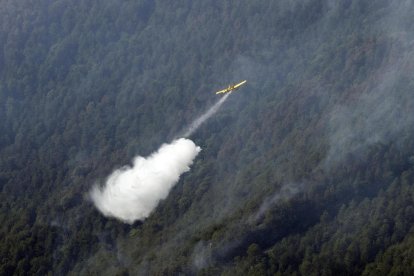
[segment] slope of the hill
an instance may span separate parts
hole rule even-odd
[[[413,271],[412,250],[414,211],[414,138],[413,25],[414,6],[411,2],[310,0],[304,1],[136,1],[12,1],[0,0],[0,115],[2,119],[0,142],[0,274],[123,274],[175,274],[240,275],[286,274],[317,275],[360,274],[373,275]],[[145,222],[128,225],[102,216],[88,199],[88,191],[94,183],[103,181],[113,169],[129,163],[135,154],[146,155],[172,139],[215,101],[214,90],[245,78],[249,84],[230,97],[221,110],[190,138],[203,149],[191,169]]]

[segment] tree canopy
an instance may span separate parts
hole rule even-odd
[[[192,274],[209,275],[407,275],[413,270],[414,174],[414,84],[412,76],[414,66],[413,29],[414,4],[409,1],[362,0],[344,1],[313,0],[301,1],[189,1],[140,0],[136,1],[0,0],[0,242],[0,275],[50,274],[163,275]],[[130,163],[135,155],[146,156],[173,138],[217,100],[214,91],[245,78],[248,82],[243,89],[232,94],[221,110],[190,138],[203,149],[190,172],[186,173],[147,220],[129,225],[103,216],[95,209],[87,194],[93,184],[103,182],[114,169]]]

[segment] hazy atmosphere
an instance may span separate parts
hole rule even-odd
[[[300,1],[189,1],[140,0],[136,1],[0,0],[0,275],[411,275],[414,270],[414,83],[414,1],[357,0],[351,1],[312,0]]]

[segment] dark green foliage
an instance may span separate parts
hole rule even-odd
[[[393,3],[384,0],[340,1],[317,0],[301,1],[138,1],[0,0],[0,261],[0,275],[94,274],[121,275],[136,274],[159,275],[195,274],[206,275],[409,275],[414,269],[413,235],[414,209],[414,134],[413,29],[414,5],[406,1]],[[203,149],[191,168],[146,221],[127,225],[100,215],[88,199],[88,191],[95,182],[102,183],[112,170],[128,163],[137,154],[145,156],[172,139],[215,101],[214,90],[245,78],[249,84],[230,97],[222,109],[191,137]]]

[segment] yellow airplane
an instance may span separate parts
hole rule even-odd
[[[232,92],[232,91],[237,89],[248,81],[245,80],[237,84],[231,85],[230,84],[227,88],[216,92],[216,94],[220,94]]]

